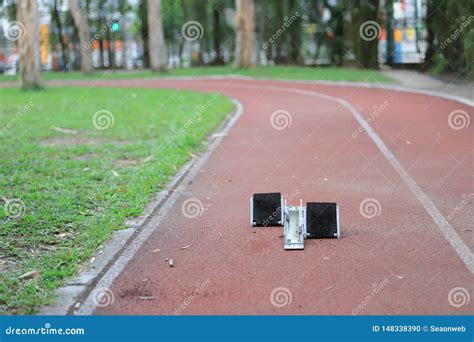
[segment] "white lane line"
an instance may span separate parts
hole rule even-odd
[[[245,88],[250,89],[254,88],[296,93],[302,95],[315,97],[337,102],[351,112],[354,117],[365,131],[406,184],[428,213],[436,224],[444,237],[446,238],[471,273],[474,274],[474,255],[470,249],[459,236],[454,229],[440,212],[436,206],[416,183],[414,179],[407,172],[382,140],[357,110],[356,108],[343,99],[317,92],[294,88],[270,86],[262,86],[246,85]]]
[[[458,102],[464,105],[474,107],[474,101],[460,96],[452,95],[433,90],[429,90],[389,84],[346,81],[308,80],[295,80],[282,81],[284,82],[291,82],[299,84],[329,86],[342,87],[363,88],[401,92],[411,94],[417,94],[441,98]],[[271,82],[276,80],[269,78],[250,78],[250,80]],[[240,80],[244,80],[242,77]]]
[[[139,249],[148,238],[157,228],[173,206],[188,183],[192,180],[220,143],[225,137],[225,135],[218,135],[209,145],[206,151],[191,168],[189,172],[182,180],[176,191],[172,192],[166,200],[162,207],[158,211],[139,233],[125,250],[98,281],[76,312],[77,315],[91,315],[94,311],[98,303],[94,302],[94,289],[109,289],[116,278],[125,268],[128,263],[136,254]],[[236,107],[235,112],[222,129],[218,130],[219,133],[228,133],[233,126],[244,111],[243,105],[238,100],[233,100]]]
[[[466,265],[470,272],[474,274],[474,258],[472,253],[432,202],[400,164],[393,154],[386,146],[380,138],[356,109],[345,100],[318,92],[286,87],[232,84],[228,87],[248,89],[264,90],[270,90],[295,93],[319,98],[334,101],[347,108],[359,123],[367,132],[369,136],[422,204],[428,213],[436,223],[441,232],[453,247],[461,259]],[[172,195],[170,197],[157,214],[158,218],[149,222],[143,230],[97,283],[95,288],[109,288],[117,277],[124,269],[128,263],[134,256],[140,247],[158,226],[161,221],[176,201],[177,197]],[[96,306],[92,300],[92,296],[90,293],[77,312],[77,314],[88,315],[92,314]],[[236,100],[237,112],[229,122],[225,129],[226,133],[232,127],[242,113],[244,107]],[[195,166],[194,171],[187,176],[186,179],[191,179],[209,157],[213,150],[210,150],[208,154]],[[363,86],[374,88],[380,88],[368,84]],[[162,80],[164,81],[172,81],[172,78]],[[448,98],[440,94],[435,94],[441,97]],[[227,79],[232,77],[222,77],[223,80]],[[405,92],[411,92],[411,89],[406,89]],[[180,184],[186,184],[185,180]],[[218,137],[215,142],[220,141]],[[404,91],[401,88],[396,90]],[[192,80],[199,81],[198,78]]]
[[[366,121],[356,108],[346,101],[340,98],[322,93],[301,89],[284,87],[257,85],[244,85],[233,84],[232,87],[261,90],[272,90],[285,92],[289,92],[325,99],[331,101],[335,101],[350,111],[351,113],[382,153],[406,184],[434,221],[443,235],[448,241],[469,270],[471,274],[474,274],[474,255],[470,249],[464,242],[430,199],[417,184],[392,153],[378,135]],[[471,106],[473,102],[462,98],[434,92],[394,86],[383,86],[361,83],[353,83],[347,85],[387,90],[395,90],[410,93],[415,93],[432,96],[436,96],[455,101]],[[297,83],[318,84],[316,83],[305,81],[301,81]],[[342,85],[335,83],[327,82],[328,85]]]

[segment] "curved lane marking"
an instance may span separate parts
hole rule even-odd
[[[340,98],[313,91],[295,88],[268,86],[231,84],[226,87],[262,90],[270,90],[287,92],[324,99],[330,101],[334,101],[349,110],[358,123],[363,127],[371,139],[403,180],[431,217],[438,227],[442,234],[446,238],[470,272],[474,275],[474,256],[472,252],[440,212],[435,205],[416,183],[377,134],[358,111],[355,107],[345,100]],[[143,229],[99,280],[94,287],[110,287],[117,276],[122,272],[141,246],[154,231],[157,226],[156,221]],[[472,106],[471,102],[461,98],[421,90],[398,87],[384,87],[361,83],[349,84],[347,86],[358,86],[386,90],[396,90],[440,97]],[[81,315],[89,315],[93,313],[95,306],[90,292],[88,296],[84,301],[77,313]],[[229,131],[245,109],[239,101],[235,100],[237,111],[224,130]],[[177,196],[171,195],[159,212],[159,217],[163,218],[177,200]],[[199,170],[211,155],[213,148],[205,156],[199,160],[194,170]],[[323,82],[296,81],[301,84],[342,85],[335,83]],[[240,78],[232,77],[215,77],[207,79],[220,80],[228,80],[233,78],[243,80],[253,80],[248,78]],[[204,78],[186,78],[191,81],[198,81]],[[196,172],[191,172],[188,177],[193,178]],[[216,139],[216,146],[223,138]],[[163,81],[172,81],[172,79],[167,79]]]
[[[279,91],[290,92],[307,96],[315,97],[336,102],[350,111],[353,116],[364,129],[371,139],[403,180],[431,217],[438,227],[442,234],[448,241],[469,270],[471,274],[474,274],[474,255],[470,249],[459,236],[454,229],[440,212],[436,206],[417,184],[378,135],[366,121],[358,110],[348,102],[340,98],[313,91],[294,88],[270,86],[266,86],[265,89]],[[249,85],[245,88],[252,89],[261,89],[261,86],[255,86]]]

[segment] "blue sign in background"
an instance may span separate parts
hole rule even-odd
[[[275,342],[280,341],[345,341],[426,341],[473,342],[473,316],[79,316],[0,316],[0,342],[15,341],[149,341],[267,341]],[[458,332],[432,332],[433,326],[443,330],[448,327],[455,328]],[[59,328],[63,333],[68,329],[83,329],[84,333],[79,330],[73,330],[77,335],[58,335]]]

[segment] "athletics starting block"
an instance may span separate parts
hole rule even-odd
[[[250,209],[251,213],[250,218],[250,223],[252,227],[259,226],[279,226],[283,225],[283,213],[282,209],[284,204],[283,200],[283,196],[279,193],[262,193],[260,194],[254,194],[250,199]]]
[[[305,207],[300,199],[300,206],[295,206],[289,205],[281,193],[259,193],[253,195],[250,199],[250,225],[253,227],[280,226],[284,226],[284,248],[288,250],[293,249],[304,249],[304,240],[308,238],[340,238],[339,209],[337,203],[323,202],[308,202]]]

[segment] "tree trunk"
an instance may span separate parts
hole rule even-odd
[[[90,31],[89,24],[87,18],[83,13],[79,4],[79,0],[69,0],[70,11],[73,18],[74,23],[77,28],[79,34],[79,38],[81,47],[81,69],[83,73],[88,74],[93,73],[93,66],[90,37]]]
[[[181,3],[181,7],[183,14],[183,21],[186,22],[189,20],[188,12],[188,8],[186,4],[186,0],[181,0],[180,3]],[[182,68],[183,64],[183,57],[184,47],[186,40],[182,38],[179,44],[179,53],[180,65]]]
[[[19,44],[20,83],[23,89],[41,89],[43,86],[41,76],[40,51],[39,22],[39,17],[38,8],[36,0],[19,0],[17,7],[17,20],[24,26],[24,34],[20,35]]]
[[[237,32],[235,52],[235,65],[240,68],[256,68],[256,45],[255,30],[254,5],[253,0],[236,0],[236,16]]]
[[[96,39],[97,43],[98,43],[99,53],[99,68],[101,69],[105,69],[105,56],[104,39],[103,34],[99,34],[102,30],[103,27],[105,27],[106,21],[104,13],[105,0],[100,0],[98,3],[98,13],[96,23],[96,38],[98,35],[99,39]]]
[[[281,28],[282,24],[284,21],[284,1],[276,1],[275,5],[275,16],[273,22],[273,32],[278,32]],[[285,62],[283,55],[283,48],[285,41],[286,35],[282,33],[274,43],[276,52],[275,61],[276,64],[281,64]]]
[[[197,21],[200,22],[203,27],[208,27],[207,18],[207,10],[208,0],[200,0],[194,2],[194,15]],[[201,38],[195,42],[198,48],[199,48],[198,53],[198,57],[196,61],[196,65],[201,66],[205,64],[204,60],[204,56],[205,52],[209,52],[208,51],[209,46],[206,32],[203,29],[203,34]]]
[[[105,65],[104,48],[104,42],[102,37],[100,37],[97,42],[98,42],[99,54],[99,68],[101,69],[105,69]],[[96,31],[99,32],[99,31],[100,30]]]
[[[222,55],[221,42],[221,21],[220,17],[222,8],[222,1],[217,1],[213,3],[212,15],[213,17],[213,40],[214,50],[216,54],[215,59],[213,62],[214,65],[224,65],[224,60]]]
[[[192,39],[190,46],[191,46],[191,66],[204,66],[204,53],[208,51],[208,41],[206,32],[196,25],[191,25],[188,29],[192,27],[196,28],[196,32],[200,31],[199,32],[199,39]],[[192,13],[190,17],[193,21],[197,21],[203,28],[208,28],[207,19],[207,9],[208,1],[206,0],[195,1],[192,1],[192,5],[190,9]]]
[[[427,30],[427,50],[426,50],[424,63],[422,66],[422,70],[428,70],[431,65],[433,57],[435,56],[437,52],[435,46],[435,33],[433,28],[435,16],[434,15],[436,8],[433,0],[428,0],[426,6],[427,4],[427,10],[425,22]]]
[[[393,0],[387,0],[385,5],[386,7],[387,18],[386,21],[387,43],[387,53],[386,64],[393,66],[394,58],[394,46],[393,23],[393,13],[394,15],[393,6]]]
[[[300,15],[301,11],[301,6],[298,0],[290,0],[290,10],[289,17],[294,19],[290,27],[290,63],[297,64],[301,62],[302,32],[301,19]]]
[[[115,62],[114,47],[111,32],[111,30],[107,28],[106,32],[107,48],[109,65],[108,66],[109,69],[114,69],[115,65]]]
[[[352,11],[352,23],[355,24],[353,39],[353,48],[356,59],[362,68],[369,69],[378,69],[378,44],[380,33],[380,26],[378,22],[379,0],[374,0],[367,3],[359,0],[355,2]]]
[[[140,34],[143,42],[143,67],[148,69],[150,65],[149,60],[149,44],[148,29],[147,4],[147,0],[140,0],[139,7],[140,30]]]
[[[161,0],[148,0],[148,8],[149,42],[150,64],[152,71],[165,71],[167,66],[167,58],[166,47],[164,39],[163,23],[161,16]]]
[[[57,5],[58,0],[54,0],[54,4],[52,16],[55,22],[58,29],[58,35],[61,48],[61,53],[64,70],[67,70],[67,58],[66,45],[64,40],[63,33],[61,18],[60,19],[58,8],[58,3]]]

